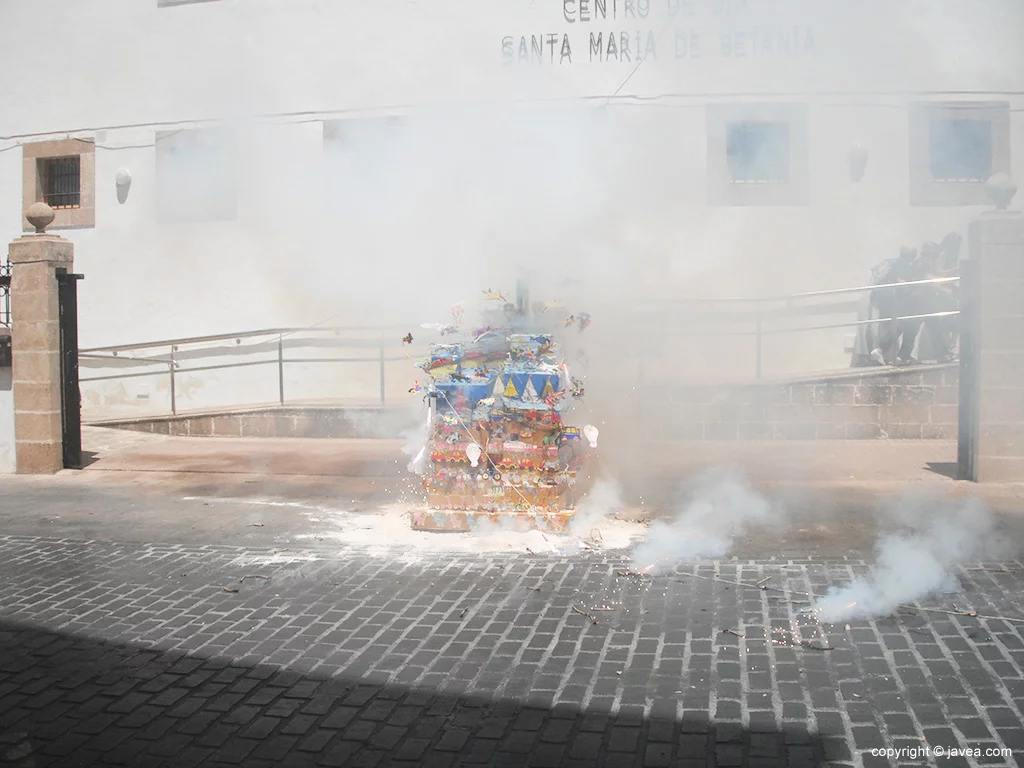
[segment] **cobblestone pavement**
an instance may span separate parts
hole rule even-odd
[[[127,544],[0,536],[0,764],[23,766],[374,766],[378,765],[639,766],[877,766],[928,762],[944,766],[1024,764],[1024,624],[991,617],[1023,617],[1024,565],[988,564],[959,572],[963,592],[930,604],[945,611],[907,610],[894,617],[821,628],[806,611],[809,597],[870,570],[862,561],[791,560],[705,563],[652,579],[625,572],[621,553],[591,553],[568,557],[522,554],[418,556],[383,550],[279,551],[217,546]],[[887,760],[870,754],[875,747],[980,749],[979,756]],[[1013,756],[985,756],[985,750],[1017,749]]]

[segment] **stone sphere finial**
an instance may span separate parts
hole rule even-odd
[[[35,227],[37,234],[43,234],[47,226],[51,224],[55,218],[55,214],[52,208],[44,202],[36,202],[29,207],[26,213],[26,218],[31,225]]]
[[[986,183],[986,192],[989,198],[999,210],[1006,210],[1009,206],[1018,189],[1017,185],[1009,175],[1005,173],[1000,173],[991,177]]]

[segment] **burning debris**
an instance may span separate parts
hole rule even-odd
[[[570,606],[574,612],[583,616],[590,620],[593,625],[599,625],[599,621],[594,617],[588,613],[580,609],[575,606]]]

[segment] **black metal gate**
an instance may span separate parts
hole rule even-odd
[[[979,263],[976,249],[972,243],[973,258],[960,261],[959,352],[960,356],[958,390],[958,479],[977,483],[977,459],[980,388],[978,364],[980,322],[979,311]]]
[[[56,272],[58,287],[60,350],[63,463],[64,468],[81,468],[82,459],[81,416],[81,399],[79,379],[77,287],[77,281],[84,277],[79,274],[70,274],[64,269],[58,268]]]

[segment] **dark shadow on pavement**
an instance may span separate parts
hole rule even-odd
[[[954,462],[928,462],[926,466],[929,471],[949,478],[954,480],[958,480],[958,464]]]
[[[83,469],[95,463],[99,460],[100,455],[99,452],[82,450],[80,463],[77,469]]]
[[[843,737],[823,738],[802,726],[778,724],[774,711],[750,712],[748,728],[735,719],[714,721],[708,709],[712,691],[692,689],[679,696],[667,695],[680,681],[661,678],[645,693],[656,701],[648,717],[641,706],[622,706],[617,715],[608,714],[619,681],[598,682],[595,692],[605,704],[553,703],[555,684],[538,691],[531,671],[486,679],[478,673],[486,658],[467,665],[454,658],[444,684],[471,694],[412,688],[400,682],[421,675],[422,667],[397,668],[390,683],[365,681],[366,670],[350,663],[342,669],[302,674],[277,667],[103,642],[2,621],[0,625],[0,764],[19,766],[175,766],[235,765],[254,766],[620,766],[791,766],[796,768],[852,759]],[[568,686],[560,696],[578,699],[584,689]],[[504,684],[503,696],[484,694]]]

